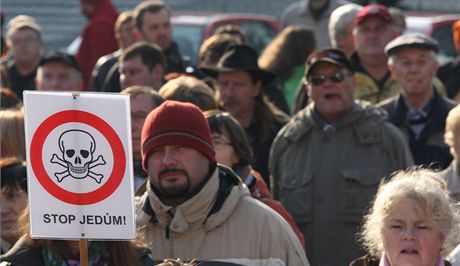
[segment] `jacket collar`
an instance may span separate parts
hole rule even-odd
[[[215,170],[211,177],[201,191],[189,200],[178,206],[169,206],[162,203],[158,197],[150,188],[150,184],[147,185],[148,188],[140,200],[140,208],[137,212],[138,222],[143,223],[149,222],[167,227],[173,225],[169,230],[181,233],[185,232],[191,225],[204,225],[207,230],[211,230],[224,222],[231,214],[241,197],[250,195],[247,187],[243,186],[241,180],[232,170],[223,167],[219,165]]]
[[[445,126],[445,119],[447,116],[450,109],[449,108],[446,102],[440,94],[433,88],[434,92],[432,97],[430,100],[431,107],[429,115],[429,119],[430,127],[432,131],[440,131],[444,130]],[[389,120],[393,123],[398,126],[402,126],[406,121],[406,114],[408,110],[404,97],[402,93],[395,97],[393,102],[390,106],[388,112],[389,116]]]

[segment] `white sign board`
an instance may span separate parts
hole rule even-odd
[[[25,91],[24,96],[25,121],[30,219],[30,230],[32,238],[87,239],[135,239],[135,230],[131,135],[129,95],[101,93],[81,93],[75,96],[70,92],[43,92]]]

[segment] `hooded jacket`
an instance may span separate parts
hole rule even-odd
[[[247,188],[231,170],[218,166],[214,171],[211,177],[198,194],[182,204],[175,207],[164,205],[151,188],[151,184],[147,185],[147,190],[141,197],[136,199],[137,224],[141,226],[140,232],[150,247],[154,259],[159,261],[168,257],[199,261],[201,265],[309,265],[302,247],[297,237],[284,219],[271,209],[262,203],[251,197]]]
[[[335,130],[328,130],[315,119],[314,103],[309,105],[292,118],[290,122],[279,132],[272,146],[270,157],[270,169],[273,180],[272,190],[275,199],[279,199],[296,221],[305,238],[309,259],[312,265],[346,265],[353,259],[364,254],[356,239],[363,216],[373,197],[382,178],[397,170],[404,169],[413,163],[409,149],[401,132],[387,121],[385,112],[367,104],[356,102],[353,108],[335,126]]]

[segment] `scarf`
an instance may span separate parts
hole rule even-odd
[[[386,254],[383,254],[380,260],[379,266],[391,266],[391,265],[388,260],[386,256],[384,255]],[[440,256],[439,256],[436,262],[435,266],[445,266],[445,264],[443,258]]]
[[[88,248],[88,265],[95,266],[108,266],[108,263],[110,255],[108,253],[105,249],[105,245],[101,243],[92,242]],[[79,258],[73,258],[65,259],[61,258],[50,250],[49,248],[43,246],[42,250],[42,254],[46,266],[79,266],[80,262]]]

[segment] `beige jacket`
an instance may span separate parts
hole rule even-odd
[[[227,169],[217,167],[211,178],[197,195],[175,208],[164,205],[150,188],[150,183],[144,195],[136,200],[137,223],[141,226],[140,232],[147,241],[155,260],[161,260],[169,257],[187,260],[195,259],[205,264],[213,262],[223,266],[227,263],[234,265],[309,265],[304,251],[297,237],[285,220],[270,208],[250,196],[248,189],[234,173]]]

